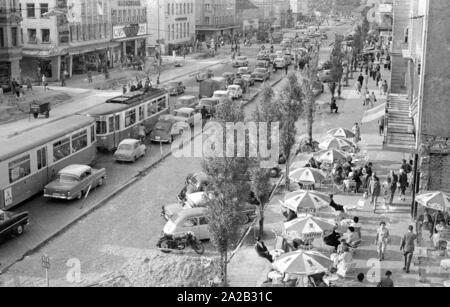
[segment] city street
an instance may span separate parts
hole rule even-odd
[[[99,276],[116,270],[125,265],[128,259],[135,257],[133,253],[124,255],[123,250],[129,248],[138,251],[153,250],[165,223],[160,214],[162,205],[176,202],[176,196],[182,188],[186,175],[201,170],[201,160],[190,158],[179,159],[169,156],[153,167],[156,162],[169,154],[170,146],[164,145],[161,152],[160,145],[151,145],[149,153],[145,159],[140,160],[134,164],[118,164],[113,162],[111,155],[99,154],[96,167],[106,167],[108,175],[108,181],[106,185],[91,192],[88,198],[73,202],[47,201],[38,196],[17,209],[21,211],[28,210],[33,221],[22,238],[3,243],[0,253],[2,268],[19,258],[34,245],[93,207],[107,195],[111,193],[145,169],[147,170],[140,178],[127,189],[110,200],[102,207],[75,224],[46,245],[13,266],[1,277],[5,283],[12,277],[19,277],[20,285],[43,284],[42,271],[38,264],[43,253],[49,255],[52,261],[51,280],[57,284],[65,284],[65,278],[68,268],[66,264],[70,258],[80,259],[83,284],[95,281]],[[190,77],[183,80],[187,87],[187,94],[198,95],[197,83]],[[242,48],[242,55],[249,56],[251,65],[255,62],[255,55],[259,47],[255,45],[248,48]],[[225,71],[235,71],[229,64],[219,64],[213,67],[215,75],[220,75]],[[327,59],[331,50],[328,42],[324,41],[320,56],[322,62]],[[349,31],[349,25],[335,28],[328,35],[331,39],[335,33],[343,34]],[[284,76],[284,70],[272,76],[271,82],[275,82]],[[254,102],[245,107],[246,114],[250,114],[254,109]],[[283,87],[283,82],[274,87],[276,91]],[[251,91],[256,94],[259,84]],[[171,97],[172,105],[178,97]],[[212,247],[207,244],[208,251]]]

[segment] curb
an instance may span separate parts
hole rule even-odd
[[[74,225],[108,203],[112,198],[126,190],[129,187],[144,177],[148,171],[155,167],[173,154],[173,152],[169,151],[150,165],[144,168],[131,178],[112,192],[99,201],[80,215],[76,217],[58,230],[29,249],[21,256],[0,270],[0,275],[5,273],[13,266],[17,263],[25,259],[26,257],[35,253],[48,243],[68,230]],[[253,222],[243,237],[234,253],[236,253],[252,228],[254,224]],[[276,191],[283,177],[282,176],[273,189],[272,194]],[[247,103],[253,102],[260,92],[257,92]],[[283,80],[285,78],[281,78],[270,85],[273,87]],[[191,136],[191,141],[193,141],[199,134]]]

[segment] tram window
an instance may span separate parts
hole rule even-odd
[[[156,114],[157,107],[156,106],[156,101],[154,101],[150,102],[147,106],[147,113],[148,117],[152,116],[152,115]]]
[[[139,121],[142,121],[144,118],[144,106],[140,106],[139,109]]]
[[[74,153],[79,151],[87,147],[88,143],[88,140],[87,131],[85,130],[81,132],[73,135],[72,138],[72,148]]]
[[[160,112],[164,110],[165,108],[166,110],[166,97],[159,99],[158,102],[158,112]]]
[[[120,129],[120,115],[116,115],[115,118],[115,131],[119,131]]]
[[[91,126],[91,143],[94,143],[95,141],[96,136],[95,131],[95,126]]]
[[[98,121],[96,122],[97,132],[96,130],[97,135],[103,135],[107,133],[107,125],[106,121]]]
[[[47,166],[47,159],[46,148],[42,148],[42,149],[37,151],[37,162],[38,170],[42,169],[42,168]]]
[[[53,150],[54,162],[56,162],[70,155],[71,154],[70,143],[70,138],[66,138],[53,144]]]
[[[10,183],[13,183],[29,175],[30,175],[31,172],[30,155],[26,155],[9,163],[9,179]]]
[[[136,110],[134,109],[125,113],[125,128],[129,127],[130,126],[135,124],[136,122]]]
[[[114,131],[114,116],[110,116],[109,119],[109,131],[110,133]]]

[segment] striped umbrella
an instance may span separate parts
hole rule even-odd
[[[301,190],[293,192],[286,195],[284,201],[283,206],[295,212],[299,212],[300,209],[307,210],[311,210],[316,211],[328,207],[331,200],[327,195],[316,191],[310,191]]]
[[[318,252],[314,251],[294,251],[281,256],[274,262],[273,267],[281,273],[295,274],[300,275],[306,275],[308,276],[323,273],[328,271],[329,269],[333,265],[333,261],[324,255]]]
[[[421,194],[416,197],[416,201],[425,207],[436,210],[441,211],[443,211],[450,210],[450,195],[446,193],[438,191],[434,191],[436,192],[429,192],[422,194]]]
[[[321,171],[317,169],[306,167],[301,167],[303,168],[298,168],[291,171],[289,176],[291,180],[298,183],[309,184],[314,184],[321,181],[325,179],[325,174]]]
[[[341,150],[346,149],[350,149],[355,146],[354,145],[351,141],[345,139],[333,137],[329,137],[319,144],[319,148],[323,150],[328,150],[332,149]]]
[[[333,230],[336,225],[328,220],[316,217],[310,216],[305,217],[296,219],[292,221],[288,222],[284,225],[286,233],[292,236],[296,236],[305,239],[312,239],[316,238],[321,237],[325,231]]]
[[[316,160],[320,161],[319,162],[332,164],[338,161],[345,160],[347,159],[347,154],[344,152],[338,150],[330,149],[332,150],[327,150],[319,152],[315,155]]]
[[[327,135],[337,138],[354,138],[355,136],[355,135],[351,130],[343,128],[336,128],[327,132]]]

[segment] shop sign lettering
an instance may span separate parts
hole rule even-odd
[[[114,26],[113,29],[113,38],[115,39],[119,39],[138,36],[147,35],[147,24],[129,24],[131,25],[118,26]]]

